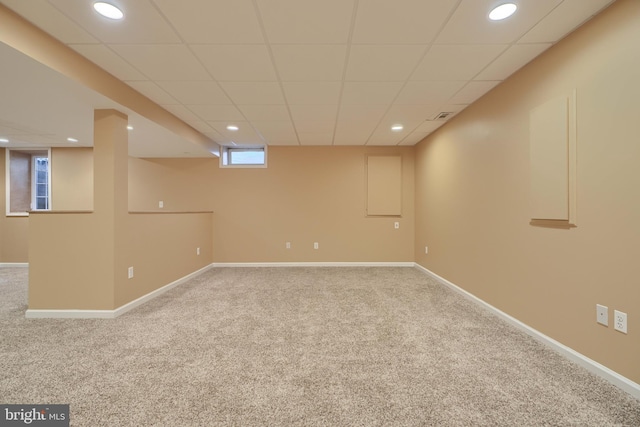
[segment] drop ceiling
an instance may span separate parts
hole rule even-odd
[[[107,20],[94,13],[91,0],[0,0],[3,4],[154,101],[220,145],[414,145],[447,121],[434,119],[441,111],[456,114],[610,4],[612,0],[513,0],[519,7],[514,17],[496,23],[486,18],[491,8],[506,1],[475,0],[110,0],[126,13],[122,21]],[[11,124],[0,116],[0,132]],[[390,131],[392,124],[403,124],[401,132]],[[225,128],[232,123],[240,128],[234,133]],[[86,101],[93,107],[108,99]],[[14,93],[8,103],[21,102]],[[187,153],[188,149],[182,146],[174,152]],[[46,123],[40,133],[47,135]]]

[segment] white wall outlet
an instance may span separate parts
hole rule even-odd
[[[395,223],[394,221],[394,227],[395,229],[399,229],[400,227],[400,223],[396,221]]]
[[[197,247],[196,252],[197,255],[200,255],[200,247]]]
[[[428,254],[428,246],[425,246],[425,254]]]
[[[319,249],[319,245],[318,242],[314,242],[314,249]]]
[[[609,307],[598,304],[596,304],[597,323],[599,323],[605,326],[608,326],[608,308]]]
[[[626,334],[627,332],[627,314],[623,312],[616,310],[614,310],[614,329],[621,332]]]
[[[132,279],[134,276],[134,267],[129,267],[128,270],[128,279]]]
[[[160,207],[158,208],[162,208],[164,207],[164,203],[163,201],[159,201],[158,206]]]
[[[289,249],[291,248],[291,244],[290,242],[286,242],[285,247],[287,248],[285,249]]]

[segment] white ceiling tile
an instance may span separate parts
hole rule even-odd
[[[232,103],[215,81],[164,81],[158,82],[162,89],[171,95],[181,103],[191,105],[202,104],[227,105]]]
[[[561,4],[548,15],[520,39],[518,43],[552,43],[557,41],[566,35],[567,31],[573,30],[599,11],[614,1],[612,0],[564,0]]]
[[[207,0],[190,0],[188,6],[183,2],[172,0],[154,0],[154,2],[175,28],[179,31],[181,36],[186,43],[260,43],[264,41],[252,0],[215,1]]]
[[[257,121],[285,121],[290,120],[290,115],[286,105],[238,105],[238,107],[247,119],[252,122]]]
[[[446,102],[463,87],[466,82],[462,81],[416,81],[407,83],[396,99],[395,104],[405,104],[428,105],[441,104]]]
[[[92,2],[81,0],[48,0],[51,4],[74,21],[83,26],[85,30],[104,43],[109,44],[113,43],[140,44],[178,43],[182,41],[171,26],[158,11],[148,0],[122,1],[118,4],[125,15],[124,19],[116,21],[100,16],[91,6]]]
[[[450,103],[455,104],[470,104],[475,101],[493,88],[501,82],[499,81],[474,81],[470,82],[452,98],[449,101]]]
[[[447,120],[428,120],[419,125],[416,129],[415,127],[414,133],[425,134],[427,134],[435,130],[440,127],[447,122],[445,121]]]
[[[345,82],[341,102],[342,105],[387,105],[391,104],[398,94],[403,85],[403,82]]]
[[[499,4],[494,0],[463,0],[435,41],[440,44],[455,44],[459,43],[468,44],[510,44],[518,39],[558,5],[563,0],[550,0],[518,1],[518,11],[511,17],[501,21],[492,21],[488,19],[488,15],[492,8]]]
[[[195,54],[202,62],[217,81],[248,81],[252,82],[265,81],[277,81],[276,74],[266,45],[262,44],[256,44],[252,45],[192,45],[191,48]]]
[[[296,130],[298,134],[303,133],[333,133],[335,126],[335,121],[320,121],[315,120],[311,121],[296,121],[294,122]]]
[[[263,145],[264,141],[260,135],[256,132],[248,122],[232,122],[239,127],[239,131],[230,131],[225,128],[229,125],[229,121],[209,121],[208,124],[210,125],[225,138],[237,144],[242,144]]]
[[[411,146],[415,145],[421,141],[429,135],[429,133],[423,133],[413,132],[400,142],[399,145],[406,146]]]
[[[353,45],[350,52],[346,76],[346,80],[351,81],[403,81],[407,79],[420,60],[426,48],[426,45]]]
[[[220,85],[233,101],[237,105],[269,105],[286,104],[279,84],[275,82],[221,82]]]
[[[299,132],[298,137],[301,145],[312,145],[316,146],[321,145],[333,145],[333,132],[321,133],[313,133]]]
[[[485,69],[474,78],[477,80],[503,80],[505,79],[551,46],[551,44],[546,43],[542,44],[523,44],[513,45]]]
[[[233,121],[244,121],[245,119],[241,112],[233,105],[213,105],[210,104],[206,105],[187,105],[186,107],[205,121],[222,121],[226,120]]]
[[[179,102],[156,84],[150,81],[126,81],[127,84],[132,87],[139,92],[158,104],[179,104]]]
[[[373,122],[377,123],[385,114],[387,112],[388,106],[384,105],[344,105],[340,107],[340,111],[338,117],[338,121],[349,122]]]
[[[291,115],[294,121],[335,121],[338,110],[338,105],[289,105]]]
[[[288,103],[298,105],[338,105],[340,96],[341,82],[284,82],[283,86]]]
[[[265,141],[270,145],[299,145],[299,143],[295,130],[291,121],[253,121],[252,124],[258,133],[261,134]]]
[[[336,129],[334,141],[334,145],[364,145],[377,127],[378,121],[363,122],[345,121],[339,121],[336,125]]]
[[[407,132],[418,126],[420,124],[427,118],[433,117],[440,109],[440,107],[436,105],[393,105],[385,115],[378,126],[386,131],[390,129],[391,125],[399,123],[404,126],[403,132]]]
[[[376,132],[368,140],[366,145],[371,146],[394,146],[399,144],[406,135],[400,133],[398,134],[384,133],[380,132],[380,133]]]
[[[207,72],[197,59],[185,45],[136,45],[110,45],[110,47],[126,61],[153,80],[159,81],[178,80],[184,81],[189,80],[210,80],[211,78]]]
[[[269,144],[278,143],[278,141],[297,141],[297,136],[295,130],[291,121],[252,121],[251,123],[256,130]]]
[[[459,45],[433,45],[421,62],[413,74],[410,80],[470,80],[509,46],[505,45],[498,45],[494,44],[478,45],[461,44]]]
[[[147,77],[136,69],[107,47],[101,44],[71,44],[70,47],[103,69],[121,80],[147,80]]]
[[[268,39],[270,43],[301,43],[324,44],[347,44],[354,6],[354,0],[334,0],[312,1],[288,0],[256,0]]]
[[[367,0],[359,2],[353,38],[353,43],[379,43],[383,44],[392,43],[430,43],[435,37],[456,4],[458,0],[440,0],[436,1],[414,0]]]
[[[346,57],[347,45],[305,45],[298,44],[294,45],[274,45],[271,47],[279,76],[282,81],[341,81],[343,75]]]
[[[32,23],[64,43],[99,43],[98,39],[92,36],[80,26],[62,13],[46,0],[2,0],[3,4],[24,17]]]

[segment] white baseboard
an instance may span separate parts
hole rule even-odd
[[[27,263],[0,263],[0,268],[6,268],[15,267],[26,268],[30,265]]]
[[[32,309],[25,310],[25,318],[76,318],[89,319],[93,318],[112,319],[117,317],[145,303],[154,298],[212,268],[214,266],[210,264],[200,269],[134,300],[113,310],[82,310],[66,309],[62,310]]]
[[[66,309],[27,309],[25,313],[25,318],[36,319],[63,318],[64,319],[111,319],[116,317],[114,314],[115,310],[88,310]]]
[[[585,368],[592,373],[600,377],[636,398],[640,400],[640,385],[597,362],[553,339],[500,310],[472,294],[424,267],[416,263],[415,267],[433,278],[442,284],[461,294],[471,300],[485,307],[504,320],[517,327],[535,339],[551,347],[565,357]]]
[[[264,262],[262,263],[212,263],[213,267],[227,268],[260,267],[415,267],[415,262]]]

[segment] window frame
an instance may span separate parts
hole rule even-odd
[[[220,155],[220,168],[266,168],[268,156],[267,153],[267,146],[221,146]],[[264,157],[264,162],[259,164],[257,163],[232,163],[233,152],[250,152],[252,151],[257,152],[262,152]]]
[[[51,148],[21,148],[15,147],[11,148],[7,147],[5,154],[5,215],[8,217],[20,217],[29,216],[29,211],[47,211],[51,210],[52,200],[52,193],[51,189],[52,177],[52,171]],[[29,173],[31,182],[29,188],[29,199],[30,209],[27,211],[13,211],[11,208],[11,193],[12,189],[11,180],[11,153],[12,151],[30,155],[30,171]],[[36,176],[35,163],[35,158],[48,158],[47,183],[47,196],[48,204],[47,209],[34,209],[35,181]]]

